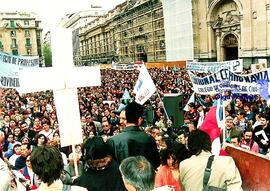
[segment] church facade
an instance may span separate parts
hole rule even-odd
[[[162,62],[169,59],[167,39],[173,36],[180,36],[177,41],[172,43],[179,46],[187,41],[191,42],[189,58],[201,61],[220,61],[231,60],[240,58],[243,59],[244,67],[247,68],[252,64],[263,63],[270,65],[270,0],[185,0],[127,0],[110,11],[104,16],[98,18],[79,30],[80,46],[80,54],[81,60],[87,63],[111,63],[112,60],[127,63],[142,60],[150,62]],[[167,3],[175,2],[178,11],[183,13],[183,6],[186,1],[192,1],[189,12],[192,16],[192,29],[188,32],[174,34],[170,35],[167,28],[165,29],[166,24],[164,20],[164,11]],[[181,54],[175,46],[171,46],[173,54]],[[193,33],[193,38],[186,39],[187,33]],[[175,31],[183,31],[182,26],[175,24],[175,27],[181,27]],[[169,13],[174,12],[169,10]],[[184,19],[182,17],[177,19]]]
[[[252,64],[260,62],[268,62],[268,66],[270,63],[270,0],[265,0],[261,1],[255,0],[206,0],[208,1],[193,0],[192,4],[193,8],[192,12],[193,18],[194,59],[202,61],[221,61],[241,58],[244,62],[244,67],[248,68]]]

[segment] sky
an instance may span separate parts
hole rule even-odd
[[[93,5],[98,5],[105,9],[111,10],[117,5],[125,1],[126,0],[0,0],[1,7],[0,8],[0,12],[11,11],[26,11],[35,12],[38,16],[41,21],[41,26],[44,30],[43,29],[43,34],[55,27],[59,22],[66,14],[80,11],[87,10]]]

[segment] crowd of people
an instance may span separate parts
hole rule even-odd
[[[215,101],[213,96],[203,96],[197,95],[194,102],[188,103],[188,111],[185,111],[183,125],[173,128],[168,125],[162,100],[163,94],[168,93],[177,93],[185,95],[183,103],[187,103],[192,91],[192,85],[186,69],[171,68],[167,70],[153,68],[148,71],[157,87],[157,92],[146,103],[144,107],[131,101],[134,97],[132,91],[138,77],[138,71],[123,71],[108,69],[101,69],[102,86],[96,87],[78,88],[78,97],[82,128],[83,144],[77,145],[74,152],[68,147],[61,147],[59,130],[55,106],[52,91],[30,93],[21,95],[14,89],[1,89],[0,95],[1,99],[0,112],[0,147],[2,162],[0,167],[7,163],[9,168],[17,170],[23,175],[20,180],[27,190],[49,190],[52,186],[59,190],[82,189],[82,187],[92,190],[151,190],[159,188],[173,189],[179,191],[183,187],[187,190],[202,190],[201,180],[195,188],[189,168],[201,157],[207,162],[207,158],[211,155],[209,145],[202,145],[199,150],[196,145],[209,143],[207,135],[203,135],[199,129],[207,113]],[[243,148],[266,155],[269,151],[270,128],[269,123],[270,105],[260,96],[251,99],[238,94],[235,100],[230,95],[226,101],[225,138],[221,136],[221,139]],[[210,178],[209,184],[223,188],[233,187],[241,190],[241,178],[233,161],[229,156],[222,160],[218,156],[213,164],[213,168],[218,168],[220,161],[226,162],[233,170],[231,175],[223,174],[222,176],[231,178],[218,183]],[[150,178],[151,182],[147,185],[137,186],[141,183],[129,173],[136,172],[134,176],[143,173],[144,168],[148,168],[149,174],[138,178]],[[154,109],[154,117],[151,124],[145,122],[145,109],[149,106]],[[131,156],[141,156],[145,158],[133,158],[133,160],[149,161],[150,167],[144,162],[136,164],[130,163],[119,165]],[[127,89],[131,99],[127,100],[122,96]],[[57,152],[60,158],[51,157],[45,154]],[[203,137],[204,143],[196,141],[195,135]],[[50,162],[59,160],[59,166],[50,166]],[[45,172],[51,170],[55,176],[49,176]],[[15,190],[16,186],[13,181],[11,185]],[[78,172],[75,171],[74,162],[78,168]],[[197,175],[203,177],[203,171]],[[197,144],[192,146],[191,140]],[[77,187],[71,187],[67,185],[77,185]],[[190,163],[186,160],[195,160]]]

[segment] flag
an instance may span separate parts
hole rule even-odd
[[[129,92],[127,88],[125,88],[122,98],[121,99],[120,98],[121,102],[117,110],[114,111],[119,114],[120,114],[121,111],[125,109],[126,105],[128,104],[131,99]]]
[[[195,92],[192,93],[194,94],[192,94],[184,108],[184,111],[188,111],[188,104],[190,103],[194,103],[195,101]]]
[[[223,122],[223,101],[220,97],[219,99],[215,100],[213,104],[213,106],[216,106],[217,107],[216,112],[216,116],[217,124],[219,128],[222,128]]]
[[[134,93],[136,94],[135,101],[138,103],[142,105],[149,99],[156,90],[156,87],[150,75],[149,74],[147,69],[143,63],[141,68],[138,79],[134,87],[133,92]]]
[[[267,80],[263,79],[261,79],[257,81],[257,87],[259,90],[260,95],[267,101],[269,98],[268,84]]]
[[[203,122],[200,128],[200,130],[201,130],[207,133],[210,137],[212,144],[212,152],[214,155],[218,155],[220,151],[221,147],[220,141],[220,137],[221,131],[219,127],[218,128],[217,115],[217,106],[212,106],[206,116],[204,121]]]
[[[130,100],[131,98],[129,92],[127,88],[125,88],[123,95],[121,99],[124,100]]]

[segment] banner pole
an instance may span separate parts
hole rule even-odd
[[[77,159],[77,155],[75,151],[75,146],[76,145],[72,144],[72,148],[73,158],[74,162],[75,174],[78,178],[79,175],[78,170]]]
[[[224,145],[226,138],[226,136],[225,138],[226,134],[226,126],[225,121],[226,120],[225,117],[226,119],[225,110],[226,112],[225,107],[226,107],[225,100],[223,100],[222,103],[222,107],[223,113],[222,111],[223,118],[222,122],[223,134],[223,138],[222,142]]]
[[[164,110],[165,115],[167,120],[166,119],[167,123],[165,123],[169,126],[171,126],[171,120],[170,120],[165,107],[163,100],[162,100],[158,91],[158,90],[157,88],[157,93],[159,98],[162,103],[162,106]]]

